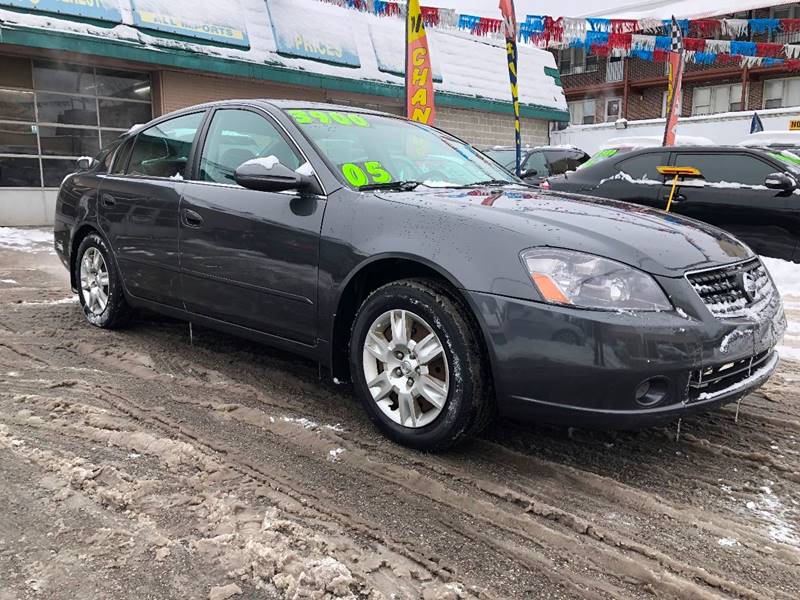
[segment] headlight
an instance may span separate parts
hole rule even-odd
[[[522,251],[521,257],[536,287],[547,302],[592,309],[650,311],[672,310],[672,305],[660,287],[650,275],[621,263],[589,254],[566,250],[541,247]]]

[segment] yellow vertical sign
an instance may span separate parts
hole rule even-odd
[[[405,80],[407,117],[415,121],[428,124],[433,124],[435,120],[435,113],[433,79],[429,48],[422,14],[418,0],[409,0],[407,7],[406,24],[406,67]]]

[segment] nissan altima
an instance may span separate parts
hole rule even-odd
[[[765,382],[779,362],[775,347],[786,328],[781,298],[760,259],[730,234],[700,222],[640,206],[532,189],[464,142],[441,131],[391,115],[348,107],[290,101],[242,100],[193,106],[133,128],[64,180],[57,200],[54,243],[89,323],[102,329],[124,326],[134,308],[142,307],[287,349],[318,361],[337,382],[350,381],[368,416],[391,439],[419,449],[442,449],[478,433],[495,416],[605,428],[641,428],[733,402]]]

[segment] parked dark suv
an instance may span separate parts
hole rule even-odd
[[[432,128],[379,112],[306,102],[246,100],[206,104],[167,115],[127,133],[61,184],[55,215],[55,248],[68,271],[88,322],[106,329],[124,324],[133,307],[144,307],[288,349],[319,361],[337,381],[350,380],[370,417],[389,437],[417,448],[443,448],[480,431],[497,412],[514,417],[601,427],[642,427],[736,400],[765,381],[777,366],[775,347],[786,326],[781,300],[762,262],[732,236],[710,226],[627,204],[535,191],[464,142]]]
[[[577,169],[582,164],[589,160],[590,156],[578,148],[571,146],[545,146],[531,147],[527,146],[522,148],[521,161],[522,177],[528,183],[536,185],[548,176],[560,174]],[[514,146],[494,146],[483,149],[484,153],[510,171],[514,173],[516,165],[516,151]]]
[[[741,147],[680,146],[648,148],[608,157],[601,161],[566,175],[548,178],[546,185],[549,189],[578,193],[624,201],[665,209],[673,178],[660,175],[657,166],[690,166],[699,169],[701,177],[681,180],[672,204],[672,212],[701,220],[727,230],[746,243],[758,254],[800,262],[800,160],[793,153]]]

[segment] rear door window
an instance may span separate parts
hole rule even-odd
[[[141,176],[183,179],[186,175],[190,152],[198,129],[204,116],[202,111],[164,121],[139,133],[136,138],[127,171],[128,174]]]
[[[676,160],[676,166],[688,166],[698,168],[704,180],[710,183],[755,186],[763,186],[767,176],[776,171],[774,166],[753,156],[745,154],[682,153],[678,153]]]
[[[536,170],[538,176],[545,176],[549,174],[548,166],[546,160],[544,152],[538,151],[540,152],[531,152],[522,169],[529,170]],[[510,167],[513,168],[514,164]]]
[[[666,152],[653,152],[631,157],[616,163],[616,168],[618,172],[627,174],[635,180],[663,183],[664,177],[658,172],[657,167],[668,165],[668,156]]]

